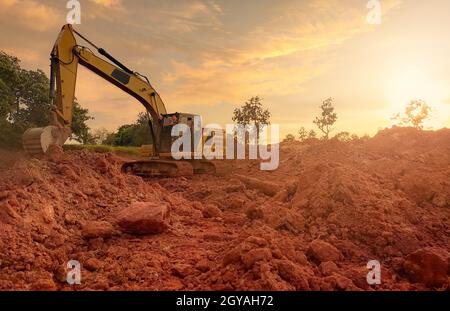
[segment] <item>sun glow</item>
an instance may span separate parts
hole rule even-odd
[[[395,73],[387,80],[389,93],[389,104],[388,113],[390,118],[397,113],[403,113],[406,106],[411,100],[424,100],[432,109],[430,118],[425,123],[426,128],[438,129],[449,125],[450,111],[450,106],[446,101],[446,91],[443,84],[439,81],[433,80],[427,72],[418,66],[403,66],[402,68],[396,69]]]

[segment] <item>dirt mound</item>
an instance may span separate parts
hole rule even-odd
[[[62,288],[66,279],[65,264],[72,259],[82,262],[95,257],[102,262],[110,260],[109,269],[118,269],[113,257],[121,256],[115,241],[119,239],[127,240],[127,236],[113,227],[117,216],[135,202],[151,202],[158,205],[175,207],[172,219],[178,224],[177,213],[179,209],[185,217],[196,212],[190,204],[177,195],[171,194],[156,184],[152,185],[145,182],[140,178],[122,174],[119,169],[122,160],[111,154],[98,154],[85,151],[64,153],[55,149],[46,160],[18,160],[12,168],[2,170],[0,181],[0,289],[47,289],[47,284],[53,284],[51,288]],[[108,288],[115,284],[92,281],[87,288],[103,287]]]
[[[82,266],[82,284],[75,287],[81,289],[124,289],[175,290],[180,289],[269,290],[381,290],[448,289],[450,196],[450,130],[424,132],[406,128],[394,128],[382,131],[372,139],[347,143],[332,140],[327,142],[283,143],[280,150],[280,168],[276,171],[260,171],[258,163],[253,161],[236,161],[228,175],[221,177],[202,175],[186,178],[145,180],[120,173],[121,159],[112,155],[78,151],[63,153],[55,149],[47,159],[39,160],[18,159],[12,166],[0,168],[0,289],[74,289],[66,283],[66,265],[69,260],[78,260]],[[159,217],[165,228],[157,234],[133,234],[118,225],[125,214],[133,216],[141,228],[142,223],[130,206],[152,206],[152,211],[142,211],[144,217]],[[381,285],[367,284],[367,262],[377,259],[381,265]],[[438,268],[431,267],[436,262],[440,264]]]

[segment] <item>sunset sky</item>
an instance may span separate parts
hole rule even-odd
[[[428,125],[435,128],[450,127],[450,0],[380,0],[382,8],[382,20],[380,25],[367,24],[366,17],[368,13],[367,0],[256,0],[238,1],[232,0],[154,1],[132,0],[82,0],[82,24],[74,26],[80,32],[133,69],[148,76],[163,99],[169,112],[189,112],[203,115],[205,121],[224,124],[231,122],[232,110],[251,96],[258,95],[264,98],[263,104],[272,112],[272,123],[280,123],[281,135],[296,133],[300,126],[314,128],[312,121],[319,112],[319,106],[324,99],[333,96],[339,118],[335,130],[374,134],[378,129],[392,125],[390,117],[412,99],[423,99],[434,108],[433,118]],[[65,0],[0,0],[0,49],[21,59],[25,68],[49,71],[49,53],[68,11]],[[142,108],[138,102],[83,68],[79,72],[76,96],[83,107],[87,108],[96,119],[89,123],[93,129],[103,127],[112,130],[122,124],[133,122]]]

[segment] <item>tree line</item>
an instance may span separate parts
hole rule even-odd
[[[25,130],[29,128],[46,126],[49,122],[50,112],[49,79],[42,70],[27,70],[22,68],[19,59],[0,50],[0,147],[6,147],[13,148],[21,146],[21,137]],[[73,114],[72,133],[72,139],[83,144],[100,144],[118,146],[139,146],[152,143],[149,126],[149,118],[147,114],[141,112],[134,123],[122,125],[115,132],[110,132],[105,129],[99,129],[92,131],[86,123],[93,119],[87,109],[81,107],[75,99]],[[313,121],[317,128],[318,132],[300,127],[296,136],[289,134],[285,137],[285,141],[316,139],[328,140],[338,119],[333,98],[326,98],[319,107],[320,113]],[[262,98],[255,95],[233,111],[232,121],[241,125],[270,125],[271,112],[263,107]],[[423,100],[414,100],[407,105],[403,114],[397,114],[392,118],[401,126],[411,126],[422,130],[424,122],[430,115],[431,109]],[[341,141],[350,142],[361,138],[356,135],[346,132],[341,132],[331,137]]]

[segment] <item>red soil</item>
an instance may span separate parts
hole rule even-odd
[[[335,141],[281,144],[280,167],[276,172],[260,171],[258,162],[233,162],[228,174],[222,177],[199,175],[192,178],[160,179],[146,179],[120,174],[121,159],[111,154],[98,154],[82,151],[62,153],[56,149],[47,160],[31,160],[2,151],[1,156],[7,158],[10,164],[0,166],[0,290],[47,290],[95,289],[104,290],[314,290],[390,290],[449,289],[450,237],[450,130],[423,133],[406,127],[382,131],[371,140],[348,143]],[[123,220],[124,210],[135,202],[152,202],[147,206],[164,206],[164,233],[137,235],[129,230],[121,230],[119,218]],[[66,282],[66,265],[69,260],[78,260],[82,265],[82,285],[69,286]],[[366,264],[371,260],[381,261],[381,285],[368,285]],[[277,189],[272,194],[267,187]]]

